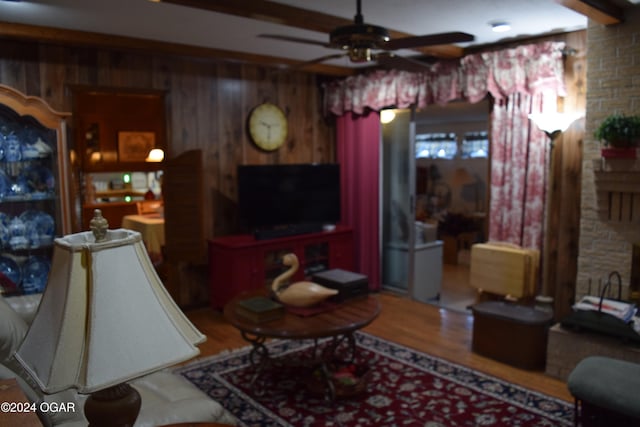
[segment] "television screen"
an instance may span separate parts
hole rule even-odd
[[[291,225],[313,225],[334,224],[340,220],[340,170],[338,164],[287,164],[285,165],[239,165],[238,170],[238,202],[241,221],[252,231],[260,229]]]

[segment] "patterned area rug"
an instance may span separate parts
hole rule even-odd
[[[234,414],[242,426],[410,426],[433,427],[482,426],[573,426],[573,404],[538,393],[381,339],[359,331],[356,335],[357,351],[356,366],[366,372],[366,387],[349,388],[345,391],[360,391],[353,396],[336,398],[332,402],[316,389],[317,368],[303,368],[299,362],[312,359],[314,343],[307,341],[276,341],[268,344],[271,355],[278,355],[279,366],[265,369],[252,386],[251,381],[256,370],[251,367],[248,348],[204,359],[182,367],[177,371]]]

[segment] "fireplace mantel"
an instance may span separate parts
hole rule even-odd
[[[626,159],[607,160],[596,159],[594,163],[594,177],[597,200],[597,208],[599,219],[623,235],[630,242],[634,244],[640,244],[640,165],[636,160]]]

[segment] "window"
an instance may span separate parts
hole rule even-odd
[[[451,159],[455,157],[458,151],[458,147],[456,135],[455,133],[430,133],[428,134],[421,134],[416,136],[416,158],[436,158]]]
[[[462,158],[487,158],[489,149],[488,133],[485,131],[480,131],[478,132],[466,132],[462,141],[461,154]]]

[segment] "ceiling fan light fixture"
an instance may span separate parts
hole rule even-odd
[[[368,48],[353,48],[349,50],[349,57],[352,62],[357,63],[363,63],[370,62],[372,59],[371,50]]]
[[[510,30],[511,28],[510,24],[508,22],[500,21],[501,22],[496,22],[490,23],[493,32],[501,33],[502,32],[506,32]]]
[[[353,46],[355,42],[358,47],[375,48],[390,40],[389,32],[385,28],[378,26],[366,24],[356,24],[337,28],[330,33],[330,44],[341,47],[346,46]]]
[[[343,53],[331,55],[327,55],[295,65],[298,69],[333,59],[348,57],[352,63],[366,63],[377,62],[381,67],[401,69],[411,71],[423,71],[430,68],[429,64],[420,60],[393,55],[390,51],[409,49],[417,50],[426,46],[441,45],[452,56],[456,56],[456,52],[462,53],[462,48],[455,46],[443,46],[473,41],[475,37],[471,34],[457,31],[444,33],[402,37],[391,39],[389,32],[386,28],[376,25],[366,24],[361,12],[361,0],[357,0],[357,13],[354,17],[354,24],[339,26],[329,33],[329,43],[310,39],[272,34],[259,34],[260,37],[319,46],[325,48],[340,49]]]

